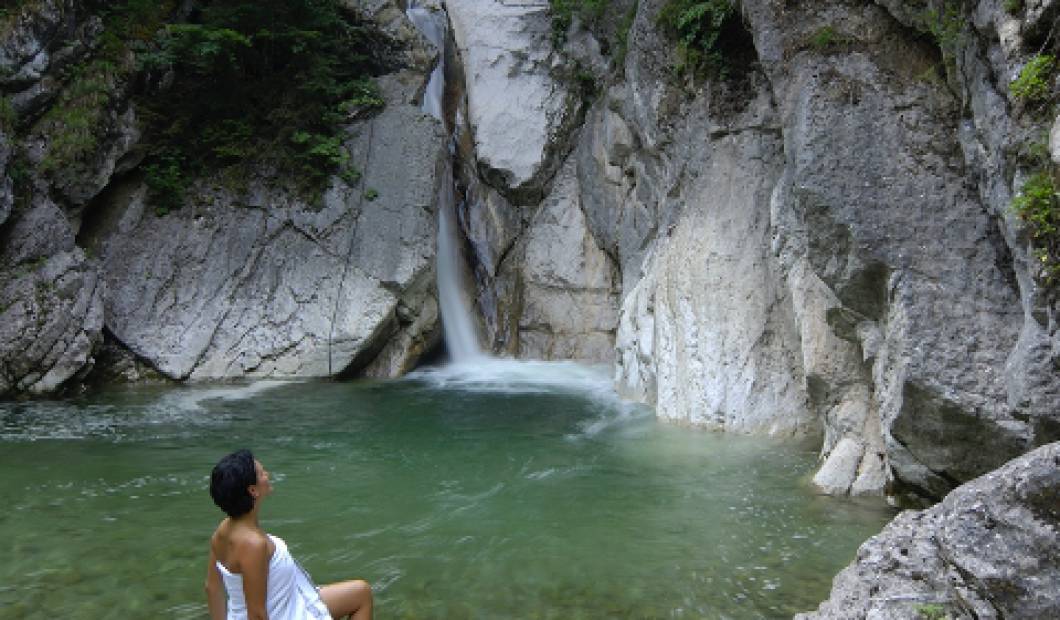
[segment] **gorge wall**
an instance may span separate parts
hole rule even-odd
[[[890,494],[933,499],[1037,446],[1060,439],[1060,342],[1055,291],[1042,285],[1026,228],[1009,207],[1032,171],[1020,154],[1052,125],[1014,98],[1008,85],[1037,51],[1056,44],[1054,2],[1030,1],[1015,15],[1000,3],[796,2],[745,0],[720,41],[728,69],[712,77],[676,70],[683,57],[660,19],[666,0],[617,0],[560,30],[549,1],[455,0],[421,3],[447,13],[452,37],[446,50],[435,50],[409,26],[401,2],[368,0],[346,3],[397,42],[401,60],[377,78],[387,105],[376,115],[349,120],[345,147],[362,174],[356,182],[333,176],[318,204],[300,198],[267,170],[238,188],[217,177],[195,183],[187,207],[159,215],[150,206],[139,165],[142,123],[123,83],[111,84],[94,151],[66,170],[41,169],[52,139],[48,112],[72,85],[62,69],[97,47],[100,22],[82,2],[41,1],[5,22],[0,48],[0,87],[16,120],[0,124],[0,393],[45,392],[76,384],[92,374],[200,379],[249,376],[398,375],[438,343],[439,325],[434,279],[436,195],[446,179],[446,128],[451,130],[460,221],[484,343],[494,351],[519,357],[611,363],[620,393],[652,405],[663,419],[742,432],[823,435],[822,466],[814,482],[827,493]],[[441,53],[448,59],[448,127],[418,109],[426,78]]]
[[[659,20],[667,1],[610,2],[605,16],[584,14],[558,37],[548,31],[548,2],[451,2],[446,4],[467,80],[464,225],[477,274],[479,306],[495,350],[531,357],[571,357],[614,363],[616,385],[624,395],[653,405],[662,419],[732,430],[782,434],[823,431],[822,467],[813,481],[826,492],[940,498],[954,487],[1060,435],[1060,345],[1055,292],[1043,285],[1027,231],[1010,206],[1033,168],[1019,154],[1049,131],[1053,119],[1030,112],[1008,88],[1030,58],[1053,42],[1054,4],[1029,3],[1014,15],[995,2],[959,4],[741,2],[738,25],[722,37],[728,75],[703,78],[675,71],[682,58]]]
[[[219,171],[192,182],[183,207],[169,211],[151,203],[142,168],[144,124],[132,99],[143,77],[132,70],[108,72],[99,97],[76,112],[100,118],[79,137],[90,146],[69,167],[49,168],[49,153],[61,148],[75,117],[56,114],[88,87],[79,70],[106,44],[100,8],[87,1],[26,2],[6,15],[0,33],[0,82],[7,119],[0,132],[0,163],[4,169],[0,213],[0,393],[47,393],[83,380],[94,371],[106,378],[215,379],[252,376],[396,375],[406,371],[441,338],[434,289],[435,203],[446,155],[442,125],[418,108],[424,77],[438,56],[392,5],[367,7],[402,52],[393,69],[376,80],[386,104],[378,114],[348,122],[344,147],[360,178],[333,176],[317,201],[294,189],[290,173],[266,166],[236,183]]]

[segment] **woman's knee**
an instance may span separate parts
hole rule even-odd
[[[362,597],[370,602],[373,597],[373,592],[370,584],[364,580],[358,579],[350,582],[351,587],[358,597]]]

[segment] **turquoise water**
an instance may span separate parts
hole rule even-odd
[[[644,409],[621,405],[597,386],[472,384],[431,375],[417,380],[386,382],[256,384],[249,386],[114,389],[63,401],[0,404],[0,550],[0,616],[7,618],[206,618],[202,589],[208,537],[222,516],[205,491],[209,469],[223,453],[249,446],[272,473],[275,490],[262,509],[263,527],[284,538],[318,583],[361,576],[374,583],[378,618],[780,618],[814,607],[827,596],[832,576],[852,559],[857,546],[893,515],[879,503],[818,497],[806,483],[817,458],[812,444],[730,436],[660,424]]]

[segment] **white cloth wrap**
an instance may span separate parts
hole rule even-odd
[[[275,549],[269,562],[267,584],[266,604],[269,620],[330,620],[331,616],[309,576],[297,563],[289,553],[286,543],[280,538],[269,534],[269,538],[274,542]],[[242,575],[230,572],[218,561],[217,567],[222,576],[228,597],[227,620],[247,620],[247,614]]]

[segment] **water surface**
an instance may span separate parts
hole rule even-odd
[[[374,583],[379,618],[779,618],[814,607],[827,596],[832,576],[852,559],[857,546],[892,515],[878,504],[816,496],[805,481],[815,466],[815,445],[723,435],[657,423],[646,409],[631,407],[578,379],[579,367],[558,365],[552,374],[572,381],[526,381],[526,367],[480,380],[445,371],[428,372],[409,382],[261,383],[247,387],[119,388],[63,401],[0,404],[0,553],[0,609],[4,618],[207,618],[202,592],[208,537],[222,515],[205,491],[209,469],[223,453],[249,446],[272,473],[275,491],[263,508],[263,526],[283,538],[318,582],[363,576]]]

